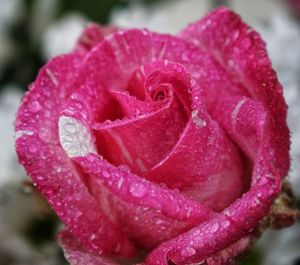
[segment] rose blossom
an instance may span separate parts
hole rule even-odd
[[[74,52],[54,58],[43,67],[22,102],[16,119],[16,145],[19,158],[39,190],[66,225],[67,230],[58,236],[68,260],[73,264],[116,264],[122,260],[147,254],[141,263],[146,265],[185,264],[206,262],[210,264],[225,264],[249,246],[255,234],[255,229],[259,223],[269,212],[274,201],[281,189],[281,184],[289,169],[289,131],[286,124],[286,107],[281,88],[266,52],[264,43],[257,32],[251,29],[233,12],[222,7],[191,25],[176,36],[159,34],[145,30],[132,29],[123,31],[91,25],[83,33]],[[281,227],[290,224],[288,212],[279,211],[283,216],[280,220]]]

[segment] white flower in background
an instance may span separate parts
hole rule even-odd
[[[171,1],[163,1],[151,6],[146,6],[134,1],[127,9],[115,9],[111,15],[111,23],[124,28],[147,28],[158,32],[171,33],[175,33],[177,32],[189,23],[198,19],[208,12],[211,2],[210,0],[175,0]]]
[[[15,117],[16,112],[23,94],[17,87],[13,86],[6,86],[0,94],[0,118],[1,122],[0,131],[0,144],[1,148],[0,157],[0,187],[10,182],[20,182],[20,180],[24,179],[26,175],[22,167],[18,163],[15,150],[14,139],[14,126],[13,124]]]
[[[50,24],[48,28],[47,27],[44,34],[42,37],[42,48],[45,59],[49,59],[57,55],[66,53],[70,52],[73,48],[83,29],[87,23],[87,19],[83,16],[79,14],[75,13],[70,13],[61,19]]]
[[[290,179],[293,184],[295,194],[300,198],[300,103],[300,75],[299,77],[300,69],[300,25],[289,17],[288,14],[277,10],[271,18],[267,26],[260,25],[260,31],[267,43],[267,48],[273,63],[275,69],[276,69],[284,89],[284,95],[289,107],[288,116],[288,125],[292,132],[291,137],[292,144],[291,149],[291,155],[292,159],[291,164],[291,170],[289,175]]]
[[[296,196],[300,199],[300,103],[300,48],[300,24],[289,17],[287,13],[277,10],[272,16],[267,25],[260,25],[260,32],[267,43],[267,47],[275,69],[276,69],[284,89],[284,95],[289,107],[288,116],[288,124],[291,131],[291,139],[292,143],[291,148],[291,170],[289,174],[289,178],[293,185],[293,189]],[[300,228],[299,223],[283,231],[268,231],[259,245],[265,251],[264,265],[293,265],[299,264],[300,260],[300,250],[299,252],[300,240],[299,234]]]
[[[197,20],[207,13],[213,6],[213,0],[170,0],[168,1],[162,1],[150,6],[143,5],[137,1],[132,4],[126,9],[119,8],[114,10],[111,15],[111,23],[124,28],[147,28],[157,32],[172,33],[176,33],[185,27],[189,23]],[[273,11],[278,8],[278,2],[275,0],[263,0],[265,1],[257,0],[246,1],[236,0],[226,0],[230,5],[230,7],[240,14],[246,22],[252,25],[260,21],[264,21],[268,20]]]

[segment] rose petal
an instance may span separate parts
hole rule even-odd
[[[116,167],[99,157],[98,155],[91,154],[84,157],[78,157],[72,158],[77,162],[78,162],[89,175],[93,175],[98,181],[109,189],[121,199],[130,203],[152,208],[160,211],[170,217],[179,220],[187,221],[193,223],[198,223],[202,220],[212,216],[212,211],[193,200],[187,198],[175,191],[166,189],[139,177],[129,172],[127,168],[120,167]]]
[[[241,239],[233,244],[229,247],[221,251],[212,257],[207,259],[207,265],[218,265],[222,264],[227,265],[235,265],[236,263],[234,259],[236,257],[250,248],[252,243],[252,236],[248,236]]]
[[[150,114],[145,114],[130,120],[117,121],[106,124],[95,124],[94,127],[96,137],[100,152],[103,156],[115,165],[126,164],[136,173],[143,174],[146,172],[163,158],[172,148],[172,147],[177,141],[185,125],[186,118],[182,112],[181,107],[174,98],[164,108]],[[157,126],[158,122],[161,126]],[[175,116],[179,119],[174,119]]]
[[[129,93],[122,91],[110,91],[111,94],[117,101],[119,103],[122,110],[122,114],[127,118],[135,118],[139,116],[140,115],[144,115],[152,113],[158,111],[163,108],[165,107],[165,105],[169,103],[169,100],[167,99],[163,101],[156,101],[154,102],[150,101],[148,102],[142,101],[133,96],[132,97]]]
[[[59,143],[58,134],[58,120],[59,110],[66,100],[72,91],[72,80],[77,78],[75,74],[80,64],[77,55],[71,55],[58,57],[50,61],[40,72],[34,84],[32,85],[30,90],[23,99],[22,103],[17,115],[16,126],[16,147],[20,161],[34,181],[38,189],[47,199],[50,204],[70,230],[84,243],[86,247],[99,252],[110,254],[114,252],[117,244],[121,243],[120,254],[125,255],[132,254],[133,248],[124,236],[114,227],[103,213],[93,197],[91,196],[81,180],[78,172],[73,164],[65,154]],[[103,238],[108,238],[104,242]]]
[[[257,101],[247,97],[232,96],[228,96],[225,98],[220,99],[220,102],[216,103],[216,106],[213,112],[213,116],[219,121],[219,123],[226,131],[235,141],[239,145],[252,161],[254,161],[258,150],[259,144],[263,136],[264,125],[268,122],[266,118],[267,116],[267,112],[263,104]]]
[[[59,233],[58,238],[59,242],[64,252],[65,258],[69,261],[71,265],[84,265],[82,264],[89,265],[117,265],[117,263],[113,262],[113,261],[95,254],[88,252],[81,244],[77,238],[67,231],[66,231]]]
[[[98,87],[100,83],[105,90],[126,89],[132,73],[142,65],[146,66],[155,58],[165,58],[177,60],[187,63],[186,57],[181,54],[183,49],[190,57],[199,59],[200,73],[207,73],[208,70],[214,72],[217,67],[210,58],[206,56],[204,52],[173,37],[135,30],[131,30],[126,32],[114,33],[109,39],[105,40],[92,51],[88,55],[85,60],[85,64],[83,68],[83,75],[85,79],[85,85],[82,86],[83,91],[91,91],[90,87]],[[189,101],[189,93],[185,93],[188,95],[181,99],[186,109],[188,109]],[[103,75],[99,72],[95,73],[95,68],[105,68],[109,70]],[[94,100],[90,100],[90,107],[95,115],[97,111],[93,103]],[[181,91],[177,91],[179,95],[185,95]],[[133,203],[138,203],[141,201],[137,200]],[[147,67],[145,67],[144,72],[146,71]],[[186,214],[191,215],[187,211]],[[155,66],[159,67],[159,64]],[[121,195],[117,193],[119,197]]]
[[[101,42],[104,38],[106,36],[118,30],[117,29],[117,28],[113,26],[102,26],[98,24],[94,23],[90,23],[84,30],[78,40],[75,50],[82,54],[86,54],[94,47]]]
[[[116,209],[121,211],[115,215],[123,216],[127,215],[125,210],[137,215],[128,216],[129,219],[121,220],[124,228],[128,233],[129,237],[139,238],[140,244],[148,247],[153,246],[163,239],[165,240],[213,216],[213,212],[209,209],[194,201],[187,198],[175,191],[169,190],[154,184],[128,172],[128,169],[122,167],[118,168],[101,159],[96,155],[91,154],[85,157],[74,158],[75,161],[79,163],[87,174],[95,179],[100,186],[104,186],[112,192],[121,202],[121,207]],[[169,224],[169,230],[163,229],[163,223]],[[137,223],[142,224],[142,227],[135,225]],[[168,218],[172,218],[174,220],[171,222]],[[109,209],[115,208],[109,205]],[[178,222],[182,220],[185,224]],[[141,232],[144,236],[144,238],[141,237]],[[104,200],[100,202],[104,203]]]
[[[97,140],[100,152],[107,159],[117,165],[122,164],[127,164],[136,173],[143,174],[151,168],[167,155],[178,140],[186,124],[187,120],[183,106],[179,103],[182,99],[176,95],[182,95],[189,93],[178,93],[181,91],[188,91],[190,82],[186,82],[186,72],[182,66],[170,63],[166,61],[162,63],[158,62],[145,66],[145,97],[149,97],[149,100],[156,102],[151,96],[163,87],[168,90],[166,97],[161,103],[161,110],[150,113],[143,112],[131,119],[126,119],[125,120],[93,125],[96,132]],[[134,104],[143,104],[133,97],[126,100],[127,106],[132,106],[132,109],[136,109]],[[145,111],[148,101],[146,101],[144,109],[138,108],[139,111]],[[184,106],[187,103],[183,102]]]
[[[185,129],[176,145],[168,155],[146,174],[146,177],[158,183],[164,183],[169,187],[178,189],[200,201],[205,205],[213,209],[218,211],[222,210],[236,199],[241,193],[244,187],[244,177],[242,173],[242,164],[237,150],[227,137],[222,130],[208,115],[204,106],[200,100],[200,88],[195,84],[190,88],[192,96],[192,104],[196,108],[190,113],[191,117]]]
[[[280,170],[280,176],[285,177],[290,166],[289,151],[290,144],[289,137],[289,133],[286,122],[286,118],[287,108],[282,95],[282,88],[272,67],[266,51],[265,44],[260,35],[243,22],[239,16],[233,12],[223,7],[221,7],[203,19],[196,22],[187,27],[180,35],[183,38],[205,48],[219,63],[227,72],[235,82],[243,84],[251,96],[259,102],[263,103],[264,108],[271,113],[270,117],[271,137],[271,146],[274,150],[274,156],[275,162]],[[248,141],[243,136],[236,135],[245,143]]]
[[[237,79],[241,79],[249,91],[257,101],[262,102],[269,112],[263,120],[270,120],[270,123],[264,123],[261,127],[261,136],[255,161],[250,190],[232,205],[226,209],[219,215],[184,234],[162,244],[150,254],[147,260],[147,265],[154,264],[166,264],[169,259],[178,264],[183,264],[191,262],[200,262],[243,237],[247,235],[268,212],[280,188],[282,173],[286,171],[289,158],[287,151],[289,145],[285,118],[286,110],[279,83],[267,57],[264,45],[256,33],[250,33],[247,26],[241,22],[240,18],[230,11],[221,8],[191,27],[182,35],[187,37],[192,36],[195,43],[200,43],[210,50],[222,63],[224,58],[228,59],[227,55],[235,59],[238,71],[234,72]],[[255,48],[246,54],[254,55],[255,62],[249,58],[243,53],[244,60],[242,58],[241,47],[237,47],[232,43],[225,49],[223,34],[230,36],[228,32],[235,32],[230,27],[236,23],[243,28],[238,28],[240,36],[249,35]],[[260,67],[254,69],[252,63],[263,62]],[[280,130],[274,128],[274,121],[279,122]],[[241,114],[246,118],[247,112],[247,107]],[[279,138],[283,140],[283,147],[279,147]],[[235,58],[235,50],[239,52]],[[241,44],[246,38],[241,38]],[[266,83],[260,83],[263,79]],[[246,61],[250,63],[241,64]],[[283,162],[282,166],[278,161]],[[239,126],[237,121],[236,126]]]
[[[274,199],[276,193],[279,189],[278,184],[274,184],[274,180],[262,177],[261,183],[252,187],[250,191],[243,195],[241,199],[237,201],[221,214],[214,218],[175,238],[163,243],[152,252],[148,257],[146,263],[147,265],[158,264],[166,264],[169,259],[179,265],[194,262],[200,262],[206,259],[237,241],[243,237],[248,235],[261,218],[267,214]]]

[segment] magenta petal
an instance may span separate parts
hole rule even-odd
[[[282,88],[278,80],[275,72],[272,68],[270,60],[267,54],[265,44],[260,35],[243,22],[239,16],[233,12],[223,7],[221,7],[202,19],[188,26],[179,36],[194,43],[199,46],[204,47],[208,52],[214,56],[227,72],[231,79],[239,83],[244,85],[250,95],[256,100],[263,103],[265,109],[272,114],[270,115],[271,139],[271,145],[274,150],[275,162],[280,170],[280,176],[285,177],[290,166],[289,151],[290,144],[289,137],[289,133],[286,122],[287,108],[282,95]]]
[[[128,93],[123,91],[110,91],[110,94],[116,99],[119,104],[121,109],[122,109],[122,114],[127,118],[136,118],[140,115],[150,114],[166,107],[168,107],[165,105],[169,105],[169,100],[159,101],[154,102],[150,101],[148,102],[142,101],[132,96]]]
[[[58,238],[59,242],[64,252],[65,258],[69,261],[71,265],[116,265],[118,264],[106,258],[94,254],[87,251],[81,244],[77,238],[67,231],[66,231],[59,233]]]
[[[212,115],[217,119],[219,123],[226,131],[252,160],[253,162],[257,154],[259,145],[261,140],[263,136],[263,132],[267,122],[267,113],[265,108],[262,103],[256,101],[247,97],[232,96],[228,96],[225,98],[223,98],[217,103]]]
[[[186,117],[180,105],[173,96],[169,103],[164,105],[162,109],[148,114],[142,113],[134,119],[119,121],[94,125],[94,129],[100,152],[103,156],[116,165],[127,164],[135,172],[139,174],[143,174],[161,160],[172,148],[177,142],[186,122]],[[158,122],[161,126],[157,126]]]
[[[164,183],[171,188],[176,188],[205,205],[217,211],[222,210],[240,196],[244,188],[244,184],[242,170],[242,166],[238,151],[215,122],[197,112],[193,119],[189,122],[185,131],[170,154],[150,171],[146,175],[146,177],[158,183]],[[196,124],[197,121],[203,125]]]
[[[186,230],[199,223],[212,217],[213,213],[210,209],[203,206],[197,202],[187,198],[175,191],[169,190],[154,184],[130,173],[127,168],[113,166],[97,156],[91,154],[86,157],[82,157],[74,158],[83,168],[86,173],[98,182],[93,184],[93,188],[98,183],[99,187],[104,186],[113,193],[116,197],[115,199],[108,197],[103,193],[100,198],[100,203],[106,205],[110,205],[109,211],[113,220],[118,223],[125,229],[128,236],[147,248],[152,247]],[[114,202],[117,198],[116,207],[106,201]]]
[[[210,220],[201,224],[193,229],[175,238],[163,243],[159,246],[148,256],[146,265],[163,264],[167,264],[167,260],[171,260],[178,265],[195,262],[200,262],[206,259],[237,241],[243,237],[248,235],[258,222],[262,218],[267,214],[274,199],[274,195],[279,191],[278,186],[274,185],[273,180],[269,180],[264,177],[262,183],[255,186],[221,214]]]
[[[52,207],[74,235],[76,235],[86,247],[95,251],[109,254],[114,253],[118,244],[122,244],[119,248],[121,255],[131,255],[134,249],[131,244],[120,232],[117,228],[112,225],[108,219],[102,212],[96,201],[90,194],[87,188],[81,180],[80,175],[61,147],[58,136],[58,124],[59,110],[66,101],[72,90],[72,80],[76,78],[75,72],[80,64],[77,55],[71,55],[58,57],[50,61],[40,72],[35,82],[24,98],[18,112],[16,122],[16,148],[20,161],[32,178],[39,191],[45,196]]]
[[[233,244],[227,248],[221,251],[212,257],[206,260],[207,264],[208,265],[234,265],[237,263],[233,259],[250,248],[252,243],[252,239],[251,236],[246,236]]]
[[[213,212],[210,209],[203,206],[199,203],[186,197],[175,191],[164,188],[139,177],[129,172],[128,169],[120,167],[116,167],[112,165],[98,156],[93,154],[91,154],[85,157],[78,157],[73,159],[78,162],[89,175],[93,175],[97,180],[97,181],[105,186],[121,199],[127,202],[155,209],[160,211],[166,215],[177,220],[187,221],[193,223],[198,223],[212,216]]]
[[[190,114],[191,117],[180,138],[170,153],[144,176],[158,183],[164,183],[170,188],[176,188],[214,210],[218,211],[222,210],[240,196],[244,188],[245,182],[245,178],[239,152],[220,127],[207,114],[205,106],[201,103],[200,98],[201,91],[195,83],[190,89],[192,100],[191,104],[194,108]]]

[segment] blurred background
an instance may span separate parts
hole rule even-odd
[[[17,161],[14,146],[13,122],[18,105],[29,84],[35,79],[38,70],[50,57],[71,51],[81,31],[88,22],[95,21],[104,24],[114,24],[121,27],[144,27],[161,32],[176,33],[188,23],[196,20],[213,8],[221,4],[227,5],[239,13],[250,24],[258,30],[266,41],[268,50],[274,66],[284,87],[284,94],[289,107],[288,121],[292,134],[292,167],[289,175],[299,204],[300,192],[300,0],[294,0],[182,0],[35,0],[0,0],[0,148],[0,265],[55,265],[66,264],[60,249],[55,241],[55,235],[62,225],[43,199],[35,191],[29,179]],[[292,227],[281,231],[268,231],[245,260],[239,264],[247,265],[300,265],[300,222]]]

